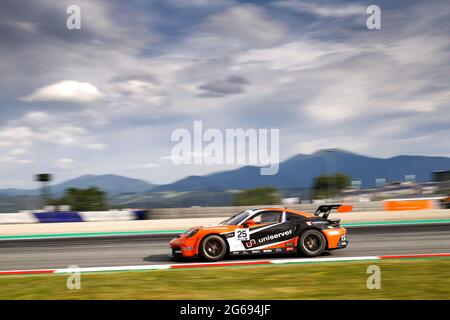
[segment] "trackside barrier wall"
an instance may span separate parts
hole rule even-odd
[[[148,219],[170,219],[193,218],[200,218],[227,217],[250,208],[247,206],[231,206],[229,207],[203,207],[181,208],[163,208],[149,209]],[[352,212],[381,211],[385,211],[385,201],[372,201],[370,202],[363,202],[345,203],[353,206]],[[321,203],[316,204],[300,204],[278,205],[279,206],[271,205],[258,205],[252,206],[253,208],[264,207],[285,207],[296,210],[298,210],[313,213]],[[432,208],[439,208],[438,200],[432,198]],[[406,208],[402,210],[410,210]]]
[[[158,208],[146,210],[143,209],[117,210],[90,212],[76,212],[72,211],[60,212],[24,211],[17,213],[0,213],[0,224],[18,224],[41,223],[72,222],[114,221],[122,221],[152,219],[173,219],[196,218],[204,218],[227,217],[250,208],[247,206],[230,206],[228,207],[203,207],[181,208]],[[345,203],[353,206],[353,212],[382,211],[392,211],[392,208],[387,209],[391,205],[391,201],[370,201],[372,202]],[[314,212],[320,204],[293,204],[285,206],[272,206],[275,207],[286,207],[307,212]],[[416,210],[423,207],[418,205],[417,199],[405,199],[413,202],[406,204],[402,201],[402,206],[397,206],[397,211],[404,210]],[[438,200],[433,199],[425,201],[427,207],[439,208]],[[266,205],[256,205],[252,208],[265,207],[269,207]]]
[[[245,210],[249,209],[249,206],[231,206],[229,207],[205,207],[183,208],[165,208],[149,209],[149,219],[169,219],[192,218],[221,217],[227,217]],[[377,202],[352,203],[353,211],[383,211],[383,201],[375,201]],[[252,206],[253,208],[266,207],[286,207],[291,209],[304,211],[313,213],[320,204],[306,204],[274,205],[258,205]]]
[[[15,213],[4,213],[0,214],[0,224],[18,224],[41,223],[54,223],[73,222],[108,221],[118,221],[141,220],[147,219],[147,210],[135,209],[137,210],[115,210],[91,212],[77,212],[73,211],[63,212],[58,212],[36,211],[37,212],[26,211]]]
[[[19,212],[17,213],[4,213],[0,214],[0,224],[23,224],[38,223],[39,221],[37,217],[31,212]]]
[[[384,211],[393,211],[414,210],[431,210],[429,209],[437,208],[434,202],[437,199],[425,198],[422,199],[419,198],[415,199],[392,199],[384,201]]]

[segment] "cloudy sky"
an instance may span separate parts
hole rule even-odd
[[[141,178],[156,183],[168,183],[188,175],[230,169],[236,166],[174,165],[168,157],[174,144],[169,138],[176,128],[193,129],[193,120],[202,120],[205,128],[280,128],[280,160],[298,153],[310,153],[322,148],[336,147],[373,156],[386,157],[401,154],[450,155],[450,8],[447,1],[240,1],[224,0],[106,1],[2,0],[0,7],[0,187],[34,187],[31,175],[38,172],[53,172],[58,181],[89,173],[96,174],[112,173]],[[366,7],[374,3],[381,7],[382,30],[366,29]],[[81,7],[81,30],[68,30],[66,9],[71,3]]]

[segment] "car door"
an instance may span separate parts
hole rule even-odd
[[[270,249],[267,247],[272,247],[277,244],[281,243],[294,237],[295,226],[290,221],[286,221],[284,212],[276,210],[266,210],[258,213],[252,217],[256,224],[249,229],[249,235],[248,240],[241,241],[246,250],[249,250],[255,253],[260,252],[268,253],[277,251],[274,249]]]

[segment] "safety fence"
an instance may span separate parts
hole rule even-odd
[[[112,221],[142,220],[147,218],[147,210],[135,209],[130,210],[125,210],[96,211],[86,212],[64,211],[55,211],[51,212],[45,211],[24,211],[16,213],[4,213],[0,214],[0,224],[18,224],[41,223],[53,223],[76,222]]]

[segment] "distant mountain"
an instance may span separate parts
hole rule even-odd
[[[341,172],[348,174],[354,180],[360,180],[363,188],[373,186],[376,178],[385,178],[387,182],[402,181],[405,175],[414,174],[417,181],[429,181],[433,171],[442,170],[450,170],[450,158],[429,156],[403,155],[384,159],[361,155],[338,149],[324,149],[309,155],[305,154],[299,154],[280,163],[278,174],[271,176],[260,176],[260,168],[255,166],[247,166],[234,170],[220,172],[203,176],[190,176],[169,184],[157,186],[142,180],[110,174],[104,175],[86,175],[52,186],[52,196],[59,196],[63,194],[64,190],[71,187],[84,188],[95,186],[107,192],[109,196],[116,196],[122,194],[143,194],[172,191],[177,192],[215,192],[227,190],[253,188],[263,186],[272,186],[280,189],[299,188],[310,188],[314,178],[322,174]],[[39,195],[39,189],[28,190],[14,189],[0,189],[0,197]]]
[[[405,155],[388,158],[375,158],[357,154],[338,149],[324,149],[309,155],[300,154],[280,163],[278,174],[271,176],[260,176],[260,167],[247,166],[234,170],[221,172],[203,176],[190,176],[170,184],[155,187],[152,191],[174,191],[178,192],[189,191],[204,191],[213,189],[220,190],[253,188],[261,186],[273,186],[279,188],[306,188],[310,187],[315,177],[322,174],[341,172],[348,174],[354,180],[361,180],[363,188],[375,185],[375,178],[385,178],[387,182],[402,181],[405,175],[414,174],[417,181],[430,181],[433,170],[450,170],[450,158],[444,157],[418,156],[413,155],[409,156]]]
[[[40,194],[38,189],[20,189],[12,188],[9,188],[5,189],[0,189],[0,196],[10,197],[23,196],[31,196]]]
[[[96,187],[108,193],[109,196],[114,196],[119,194],[136,193],[142,193],[151,190],[155,185],[147,182],[143,180],[110,174],[104,175],[86,175],[51,186],[51,192],[53,196],[61,196],[67,188],[83,188]],[[0,195],[7,196],[36,195],[40,193],[39,189],[28,190],[24,189],[0,189]]]
[[[108,193],[108,196],[129,193],[142,193],[148,191],[156,185],[147,182],[143,180],[110,174],[106,174],[104,175],[86,175],[52,186],[52,194],[62,194],[68,188],[81,188],[96,187]]]

